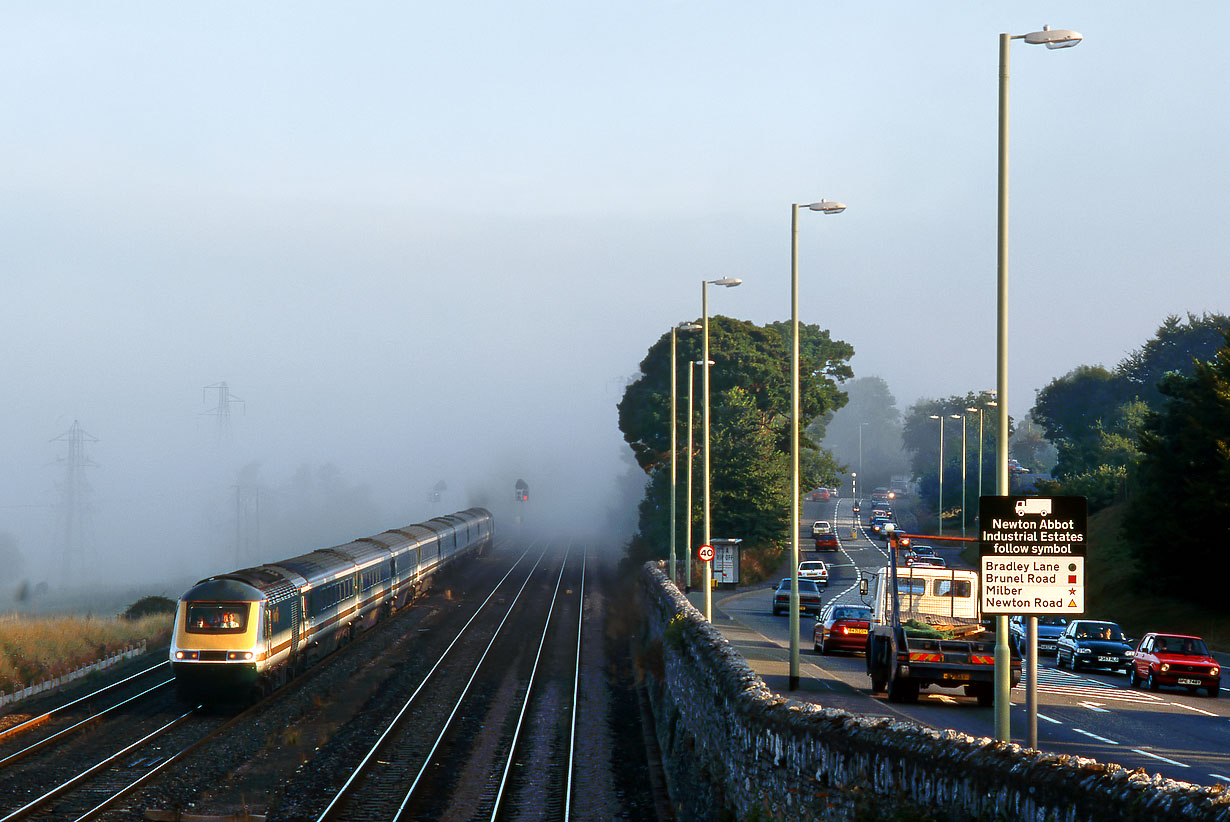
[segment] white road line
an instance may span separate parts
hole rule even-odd
[[[1218,716],[1217,714],[1198,708],[1180,703],[1170,702],[1166,704],[1182,708],[1208,716]]]
[[[1230,777],[1223,775],[1214,773],[1207,774],[1214,778],[1222,780],[1230,784]]]
[[[1036,715],[1037,717],[1054,724],[1062,725],[1063,723],[1061,721],[1054,719],[1039,712]]]
[[[1118,745],[1119,743],[1115,741],[1095,734],[1078,728],[1073,728],[1074,731],[1081,734],[1108,744]]]
[[[1078,704],[1097,712],[1108,713],[1112,712],[1104,708],[1099,707],[1100,703],[1081,701]]]
[[[1139,749],[1131,749],[1136,753],[1162,761],[1174,765],[1186,768],[1191,766],[1184,763]]]

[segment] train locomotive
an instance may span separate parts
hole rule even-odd
[[[189,701],[246,700],[273,691],[321,657],[350,641],[355,634],[411,601],[436,572],[468,556],[480,554],[492,545],[494,525],[492,514],[483,508],[471,509],[279,561],[204,579],[183,594],[178,601],[169,658],[180,696]]]

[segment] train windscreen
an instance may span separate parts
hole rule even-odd
[[[190,602],[187,607],[187,632],[192,633],[241,633],[246,629],[251,603]]]

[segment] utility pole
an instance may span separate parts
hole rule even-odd
[[[217,417],[216,435],[219,442],[230,441],[230,406],[237,403],[241,404],[245,401],[231,393],[228,384],[224,381],[204,387],[204,401],[207,405],[212,402],[214,406],[204,413]]]
[[[78,574],[83,580],[85,572],[82,566],[86,558],[88,543],[92,541],[91,514],[89,502],[90,487],[85,478],[84,468],[97,466],[86,454],[86,444],[99,441],[83,429],[75,419],[69,430],[49,442],[67,442],[68,454],[59,460],[64,466],[65,471],[60,490],[58,537],[57,541],[63,564],[63,580],[70,585]]]

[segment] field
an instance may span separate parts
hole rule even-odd
[[[0,617],[0,692],[8,693],[33,683],[64,674],[146,640],[151,648],[169,641],[172,618],[168,615],[148,616],[134,621],[117,617],[107,618],[64,616],[44,617],[14,615]]]

